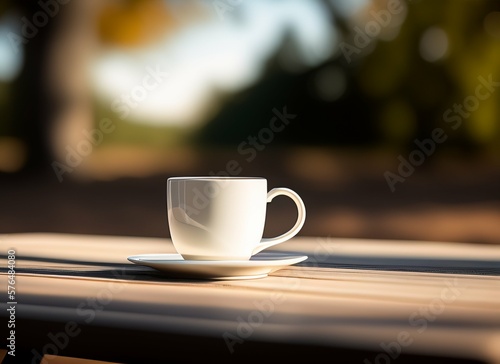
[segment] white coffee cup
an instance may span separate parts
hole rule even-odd
[[[290,239],[299,232],[305,221],[306,212],[304,204],[298,194],[288,188],[275,188],[267,193],[267,179],[258,177],[176,177],[167,179],[167,209],[170,232],[173,244],[178,253],[186,260],[249,260],[251,256],[267,248]],[[294,226],[287,232],[275,238],[262,238],[266,215],[266,204],[279,195],[284,195],[289,197],[295,202],[298,212],[297,220]]]

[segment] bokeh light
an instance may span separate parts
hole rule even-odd
[[[0,82],[12,82],[19,74],[23,65],[23,48],[15,46],[17,41],[13,40],[13,35],[16,29],[16,20],[20,14],[8,13],[1,17],[0,18]]]
[[[420,54],[422,58],[429,62],[435,62],[443,58],[446,54],[448,50],[449,44],[448,37],[446,33],[443,29],[436,27],[431,27],[424,32],[420,40]]]

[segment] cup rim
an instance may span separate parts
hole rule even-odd
[[[186,180],[215,181],[219,180],[220,181],[229,181],[227,180],[233,181],[256,180],[267,180],[263,177],[252,177],[230,176],[179,176],[177,177],[171,177],[167,179],[167,181],[176,180]]]

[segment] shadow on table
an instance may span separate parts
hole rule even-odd
[[[495,260],[458,259],[380,257],[351,255],[331,256],[327,261],[321,262],[310,259],[296,265],[303,268],[314,267],[334,269],[338,268],[345,269],[368,270],[413,272],[439,273],[448,274],[489,275],[500,276],[500,262]],[[187,278],[183,276],[168,275],[147,267],[138,266],[131,264],[109,263],[71,259],[62,259],[32,256],[23,256],[23,267],[16,268],[17,273],[88,277],[96,278],[133,280],[138,281],[163,281],[171,279],[181,282],[185,281],[194,282],[209,282],[209,280]],[[0,255],[0,259],[6,259],[6,255]],[[1,269],[0,272],[7,270]]]

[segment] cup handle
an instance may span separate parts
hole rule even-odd
[[[305,221],[306,215],[306,211],[305,206],[302,200],[298,194],[292,190],[287,188],[275,188],[268,192],[267,197],[267,203],[271,202],[274,198],[279,195],[283,195],[287,196],[292,199],[295,203],[297,207],[298,215],[297,220],[294,226],[287,232],[277,237],[271,238],[263,238],[259,244],[253,249],[252,254],[253,255],[265,249],[288,240],[295,236],[299,232],[303,225]]]

